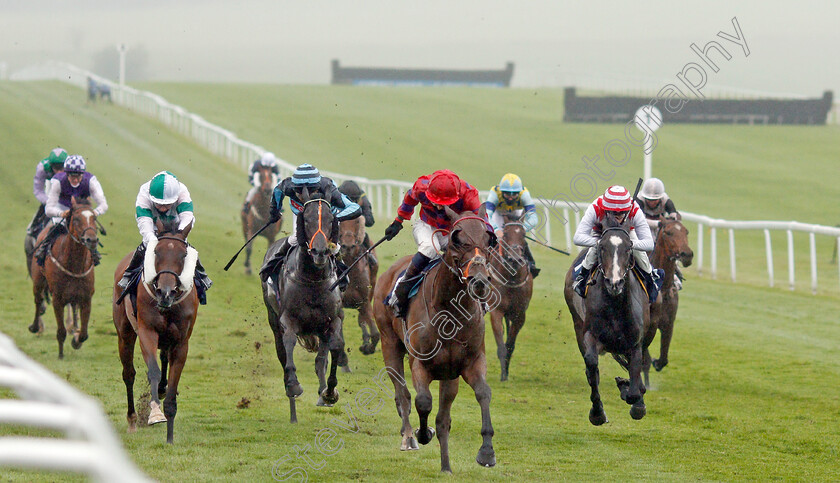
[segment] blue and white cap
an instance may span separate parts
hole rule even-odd
[[[162,171],[155,175],[150,182],[149,189],[149,195],[152,201],[157,204],[166,205],[174,203],[178,198],[180,191],[180,183],[174,175],[167,171]]]
[[[64,164],[64,169],[65,173],[71,174],[78,173],[84,173],[86,170],[86,164],[84,158],[80,155],[70,155],[65,159]]]
[[[309,164],[303,164],[298,166],[294,172],[292,178],[292,183],[297,186],[311,186],[316,185],[320,182],[321,178],[320,174],[317,168]]]

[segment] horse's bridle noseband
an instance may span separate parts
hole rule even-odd
[[[322,212],[323,204],[326,204],[329,210],[331,210],[332,206],[326,199],[318,198],[307,201],[303,204],[303,209],[309,204],[315,202],[319,203],[318,206],[318,228],[307,243],[308,250],[312,251],[312,246],[316,237],[320,234],[324,236],[326,242],[329,246],[330,241],[329,238],[323,230],[322,227]],[[303,210],[300,211],[303,213]]]
[[[478,267],[483,267],[487,268],[487,258],[481,254],[478,247],[474,247],[475,255],[465,262],[457,264],[455,267],[451,266],[446,262],[445,257],[441,257],[441,262],[460,279],[463,284],[469,277],[469,272],[474,263]],[[465,216],[455,221],[452,226],[453,230],[448,231],[450,235],[454,230],[454,228],[459,222],[472,219],[481,221],[486,224],[486,220],[477,216]],[[467,270],[463,270],[465,266]],[[435,230],[436,232],[440,230]]]

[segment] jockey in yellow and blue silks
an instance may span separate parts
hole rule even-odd
[[[524,187],[520,177],[512,173],[506,173],[498,184],[492,188],[485,204],[487,215],[498,239],[502,239],[503,226],[506,222],[505,217],[509,221],[518,220],[524,226],[526,233],[534,229],[538,223],[535,205],[528,190]],[[541,270],[535,266],[535,261],[526,242],[525,249],[525,254],[528,260],[531,274],[535,278]]]

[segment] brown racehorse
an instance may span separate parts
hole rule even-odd
[[[270,218],[270,205],[274,188],[277,183],[277,176],[272,172],[271,168],[259,165],[258,170],[260,186],[253,198],[247,212],[241,213],[243,235],[246,241],[268,222]],[[268,240],[268,247],[273,244],[282,224],[282,217],[281,220],[262,231],[260,235]],[[250,260],[252,251],[252,245],[248,244],[245,249],[245,273],[249,275],[252,273]]]
[[[679,302],[678,290],[674,282],[677,261],[681,261],[684,267],[690,266],[693,260],[693,253],[688,243],[688,231],[680,221],[672,220],[661,220],[660,225],[651,259],[653,267],[663,269],[665,273],[660,296],[650,309],[651,325],[645,338],[644,371],[645,384],[649,385],[649,370],[651,363],[657,371],[661,371],[668,362],[668,353]],[[660,358],[652,360],[647,348],[654,339],[657,328],[660,332]]]
[[[647,413],[643,397],[646,389],[641,376],[643,365],[643,337],[650,328],[650,314],[648,298],[640,281],[631,269],[633,264],[632,245],[629,232],[629,218],[620,224],[606,217],[597,247],[598,262],[593,268],[593,275],[584,300],[572,288],[574,268],[583,260],[587,250],[581,252],[566,274],[564,294],[574,325],[578,345],[586,366],[586,375],[591,391],[590,398],[592,405],[588,418],[593,425],[600,425],[607,422],[599,392],[599,355],[608,352],[628,371],[630,380],[617,377],[616,382],[620,391],[621,398],[631,405],[630,415],[634,419],[641,419]]]
[[[50,295],[57,323],[57,338],[59,350],[59,358],[64,358],[63,346],[67,333],[65,325],[65,305],[72,306],[74,335],[70,345],[75,349],[79,349],[88,336],[88,326],[91,310],[91,300],[95,291],[94,280],[94,267],[92,251],[96,249],[98,242],[96,216],[88,200],[77,201],[73,199],[69,215],[65,221],[68,231],[57,238],[47,255],[44,266],[40,267],[34,257],[30,263],[30,274],[33,281],[33,289],[35,308],[35,317],[29,329],[32,333],[40,332],[44,326],[40,316],[45,312],[45,299]],[[48,232],[47,228],[38,236],[38,244],[42,242]],[[80,327],[76,316],[80,312]]]
[[[432,396],[428,386],[434,379],[439,381],[439,409],[435,422],[441,453],[441,472],[451,472],[448,445],[451,424],[450,409],[458,391],[459,377],[463,378],[473,389],[481,410],[482,421],[481,432],[483,441],[475,461],[484,466],[495,466],[495,453],[492,445],[493,429],[490,416],[491,389],[486,381],[485,330],[483,302],[492,297],[492,287],[488,279],[487,257],[494,238],[486,229],[484,208],[482,204],[479,217],[470,213],[460,216],[446,206],[446,211],[453,224],[448,237],[448,246],[442,257],[442,263],[429,270],[416,296],[411,300],[406,320],[396,318],[384,302],[399,274],[410,263],[411,257],[405,257],[389,268],[378,280],[374,295],[374,313],[382,338],[382,351],[386,367],[394,385],[397,410],[402,419],[402,437],[401,450],[419,450],[417,443],[428,444],[436,432],[428,426],[428,417],[432,409]],[[413,433],[409,420],[411,396],[404,381],[404,358],[407,353],[409,358],[412,380],[417,395],[415,402],[420,422],[417,432]]]
[[[133,389],[135,376],[134,359],[135,340],[139,337],[141,352],[147,367],[151,393],[149,425],[167,422],[167,443],[173,443],[174,420],[176,416],[178,385],[187,357],[190,339],[196,319],[199,302],[193,279],[198,253],[185,242],[191,226],[181,231],[167,232],[160,228],[156,245],[147,247],[143,276],[137,288],[136,309],[130,297],[125,297],[118,305],[116,301],[123,291],[118,284],[134,253],[125,256],[118,265],[114,276],[113,317],[118,334],[119,354],[123,369],[123,379],[126,388],[128,408],[127,414],[128,432],[136,431],[137,416],[134,405]],[[163,413],[160,409],[160,399],[165,391],[165,396]],[[158,366],[156,358],[159,350],[162,368]]]
[[[504,224],[503,231],[503,238],[491,253],[490,273],[493,285],[501,297],[499,303],[490,313],[492,327],[497,345],[497,353],[501,368],[501,382],[508,379],[510,360],[514,351],[517,337],[525,322],[526,313],[532,296],[533,282],[525,255],[525,228],[519,221]]]
[[[373,320],[371,303],[378,268],[369,264],[367,257],[364,257],[352,267],[348,275],[349,283],[342,295],[343,308],[358,309],[358,323],[362,331],[363,343],[358,349],[365,355],[373,354],[380,339],[380,335]],[[339,226],[339,239],[341,247],[339,257],[347,265],[352,263],[364,253],[363,243],[365,236],[364,216],[341,222]]]

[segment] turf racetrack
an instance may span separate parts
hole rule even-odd
[[[0,83],[0,133],[5,161],[0,165],[6,202],[0,224],[4,249],[0,255],[0,330],[12,336],[23,351],[101,402],[134,461],[151,476],[162,481],[268,481],[302,467],[313,481],[438,479],[439,453],[436,441],[416,452],[399,452],[399,421],[392,400],[373,380],[383,366],[381,352],[363,357],[357,349],[361,339],[354,312],[348,310],[344,328],[353,374],[339,374],[340,403],[332,409],[315,408],[314,354],[295,352],[304,392],[298,404],[299,425],[288,424],[288,405],[256,277],[246,277],[239,262],[227,273],[221,269],[242,242],[238,213],[247,184],[245,173],[162,126],[111,104],[84,105],[84,91],[56,83],[4,83]],[[840,409],[837,292],[819,295],[697,278],[689,268],[668,366],[652,376],[645,419],[633,422],[611,379],[623,373],[612,359],[601,358],[602,396],[610,423],[598,428],[588,423],[589,390],[562,294],[562,278],[571,260],[541,248],[533,248],[542,272],[511,366],[510,380],[501,384],[493,339],[488,327],[487,344],[497,467],[483,469],[473,462],[480,443],[478,405],[465,383],[453,407],[450,447],[453,471],[459,480],[596,480],[638,478],[662,480],[835,479],[840,433],[835,423]],[[480,89],[382,89],[374,88],[161,84],[144,86],[288,160],[313,163],[335,171],[408,179],[441,166],[453,169],[483,190],[507,171],[517,171],[535,194],[546,195],[583,168],[579,156],[598,153],[605,142],[622,133],[615,126],[563,125],[560,92]],[[174,446],[167,446],[161,425],[125,435],[125,396],[110,309],[110,284],[117,261],[140,242],[132,212],[138,187],[163,168],[172,171],[191,189],[198,221],[190,237],[215,283],[199,314],[181,384]],[[728,219],[777,219],[832,224],[840,185],[836,168],[840,131],[835,127],[674,126],[664,129],[654,168],[681,209]],[[97,268],[90,340],[58,361],[53,320],[48,312],[42,337],[27,333],[34,309],[23,260],[23,230],[37,207],[30,188],[35,165],[55,144],[84,156],[106,191],[110,209],[101,219],[108,230],[102,264]],[[381,246],[382,267],[414,249],[409,233],[401,233],[397,241]],[[368,415],[358,410],[353,397],[365,388],[380,391],[383,403]],[[2,470],[2,481],[63,480],[64,475]],[[338,436],[324,456],[314,448],[317,432],[332,427]],[[638,156],[614,176],[629,185],[642,166]],[[762,260],[764,246],[746,244],[738,252]],[[136,393],[143,393],[145,370],[138,355]],[[24,428],[1,426],[0,434],[44,434]],[[765,283],[761,265],[745,279]],[[830,255],[830,243],[818,246],[822,264]],[[386,219],[373,228],[374,239],[382,234]],[[836,286],[836,278],[821,279],[821,287]],[[311,463],[297,456],[307,446]],[[264,251],[265,241],[257,241],[255,254]]]

